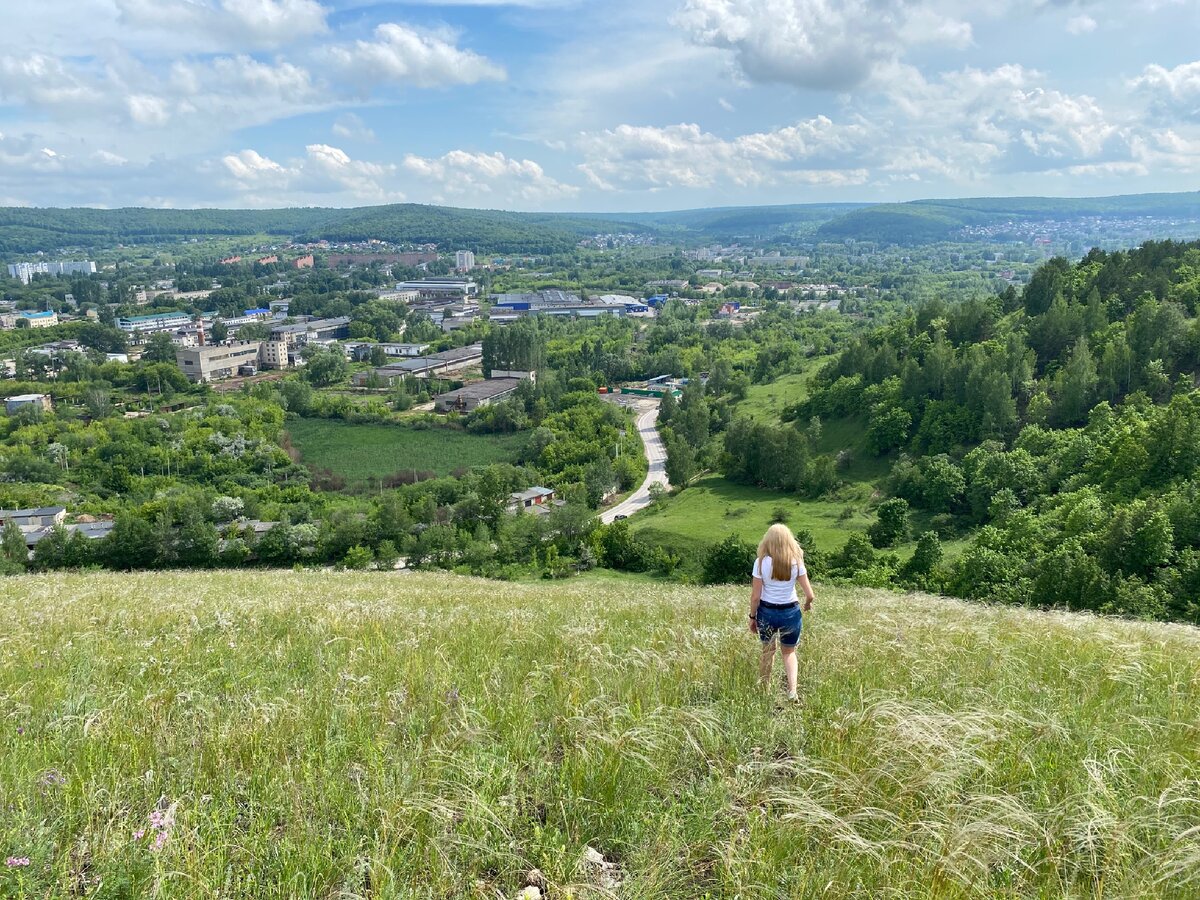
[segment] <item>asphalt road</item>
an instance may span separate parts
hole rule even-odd
[[[646,479],[629,497],[619,504],[601,513],[600,518],[603,523],[608,524],[615,520],[617,516],[629,516],[649,505],[651,501],[649,491],[651,484],[660,483],[665,488],[669,487],[665,470],[666,452],[656,428],[659,405],[655,404],[637,417],[636,423],[645,451],[649,466]]]

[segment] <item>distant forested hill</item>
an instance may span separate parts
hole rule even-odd
[[[898,244],[929,243],[953,238],[963,227],[999,225],[1009,222],[1034,222],[1096,216],[1150,216],[1200,219],[1200,192],[1187,193],[1149,194],[1080,199],[1028,197],[1004,198],[972,198],[952,200],[924,200],[898,204],[881,204],[850,211],[821,225],[817,232],[819,237],[832,240],[848,239]]]
[[[966,226],[992,226],[1012,222],[1035,222],[1089,216],[1153,216],[1200,220],[1200,192],[1083,199],[1031,198],[988,198],[916,201],[902,204],[808,204],[700,209],[652,213],[525,213],[406,204],[346,209],[305,208],[262,210],[56,209],[0,208],[0,256],[78,247],[83,249],[194,238],[263,234],[308,240],[354,241],[370,239],[456,246],[506,254],[543,254],[568,251],[584,236],[615,231],[642,233],[689,242],[814,236],[825,241],[850,239],[900,244],[919,244],[951,239]]]
[[[800,204],[771,206],[710,208],[652,213],[614,213],[592,214],[588,216],[617,222],[634,223],[676,235],[721,240],[743,237],[768,237],[777,233],[807,227],[812,228],[869,205],[861,203],[837,203],[833,204]]]
[[[139,244],[200,237],[264,234],[308,240],[352,241],[370,239],[470,247],[505,253],[548,253],[570,250],[583,235],[612,230],[614,221],[563,215],[460,209],[410,204],[349,209],[197,210],[167,210],[132,208],[111,210],[83,209],[0,208],[0,253],[6,256],[71,247],[94,248],[124,244]],[[624,221],[619,230],[645,231],[648,226]]]
[[[440,245],[479,248],[495,252],[543,254],[567,251],[575,247],[581,237],[615,230],[628,231],[650,231],[646,225],[623,221],[618,229],[612,220],[564,214],[527,213],[442,207],[413,204],[399,204],[339,211],[337,216],[317,224],[304,233],[305,238],[338,241],[354,241],[372,238],[397,242],[436,243]]]

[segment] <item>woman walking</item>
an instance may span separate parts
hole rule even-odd
[[[787,680],[788,700],[797,700],[797,668],[796,647],[801,634],[802,613],[811,610],[814,596],[805,568],[803,550],[786,524],[776,523],[769,528],[760,543],[754,565],[749,618],[750,631],[759,635],[762,646],[760,678],[764,686],[768,685],[773,666],[776,636],[782,652]],[[802,611],[797,592],[798,583],[806,599]]]

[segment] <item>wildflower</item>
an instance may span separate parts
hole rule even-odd
[[[24,726],[17,726],[16,732],[18,736],[23,736],[25,732]]]
[[[168,841],[168,833],[165,831],[158,832],[152,845],[153,849],[157,851],[162,849]]]
[[[9,868],[28,867],[31,862],[29,857],[8,857],[5,861],[5,866]]]
[[[67,782],[67,778],[55,769],[50,769],[41,774],[39,781],[42,786],[49,787],[64,786]]]
[[[144,837],[146,832],[145,829],[137,829],[133,834],[133,841],[140,841]]]

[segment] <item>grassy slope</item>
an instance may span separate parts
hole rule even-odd
[[[471,467],[515,460],[523,439],[520,435],[476,435],[444,429],[414,429],[391,425],[349,424],[333,420],[300,419],[289,422],[287,429],[305,464],[322,469],[327,468],[344,477],[352,484],[362,484],[369,478],[375,479],[408,469],[414,469],[446,475],[461,467]]]
[[[863,417],[822,422],[822,433],[815,449],[822,454],[836,455],[839,451],[848,450],[852,461],[842,473],[845,483],[836,500],[808,500],[788,494],[735,484],[716,474],[703,477],[660,508],[651,508],[630,520],[634,530],[645,539],[667,547],[698,551],[734,532],[755,545],[780,509],[785,510],[790,527],[811,531],[820,549],[832,550],[843,545],[850,530],[865,530],[875,519],[870,505],[876,498],[877,483],[889,473],[890,459],[873,457],[866,449],[866,423]],[[808,380],[825,360],[813,359],[798,373],[785,375],[771,383],[751,386],[746,399],[737,405],[735,414],[778,424],[783,409],[804,399]],[[910,554],[915,542],[896,548],[904,556]]]
[[[635,516],[631,521],[635,533],[668,547],[687,546],[697,550],[719,541],[732,533],[755,545],[772,522],[776,510],[783,509],[787,514],[786,522],[794,529],[812,531],[820,549],[831,550],[844,544],[848,531],[865,529],[874,518],[866,512],[866,501],[859,490],[851,500],[806,500],[790,495],[732,483],[719,475],[709,475],[702,478],[677,496],[670,498],[662,509],[652,508]],[[848,517],[839,519],[847,509],[851,512]]]
[[[553,897],[603,896],[580,857],[588,844],[620,864],[618,895],[633,897],[1194,897],[1200,888],[1199,779],[1200,633],[1182,627],[1093,620],[869,591],[821,590],[801,648],[802,707],[782,709],[754,688],[756,647],[744,630],[745,589],[666,588],[614,580],[514,586],[442,575],[206,572],[38,576],[7,580],[0,677],[0,856],[30,857],[28,868],[0,869],[0,896],[169,896],[246,898],[512,896],[532,865],[543,870]],[[149,817],[158,806],[169,823],[158,851]]]

